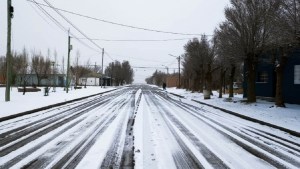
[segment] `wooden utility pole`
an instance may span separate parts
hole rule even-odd
[[[179,76],[178,83],[178,87],[179,89],[181,85],[179,84],[181,84],[180,75],[180,60],[181,56],[178,56],[178,57],[171,54],[169,54],[169,55],[177,58],[178,60]]]
[[[66,93],[68,93],[70,81],[69,80],[69,73],[70,59],[70,52],[72,49],[72,45],[71,47],[70,40],[71,38],[69,34],[70,34],[70,31],[68,31],[68,55],[67,66],[67,70],[66,85]]]
[[[11,0],[7,0],[7,45],[6,62],[6,66],[7,72],[6,83],[5,100],[6,102],[10,101],[10,95],[11,77],[11,62],[12,58],[11,53],[11,20],[13,16],[13,7],[11,5]]]
[[[178,88],[182,87],[181,86],[181,82],[180,75],[181,77],[180,72],[180,58],[182,57],[178,56],[178,60],[179,74],[179,83]]]
[[[101,70],[102,68],[101,75],[101,88],[102,88],[104,80],[103,82],[103,64],[104,52],[104,48],[102,48],[102,65]]]

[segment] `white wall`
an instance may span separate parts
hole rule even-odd
[[[85,82],[87,86],[99,86],[99,78],[92,77],[88,77],[88,78],[81,78],[79,80],[79,85],[85,85]],[[86,80],[86,79],[87,79],[87,83]]]

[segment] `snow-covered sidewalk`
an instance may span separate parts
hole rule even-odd
[[[248,104],[240,101],[243,100],[242,95],[234,95],[234,98],[232,100],[228,99],[228,95],[223,95],[223,98],[218,98],[218,93],[214,91],[214,95],[210,98],[212,99],[204,100],[203,93],[192,93],[184,89],[168,88],[167,91],[176,94],[183,96],[188,100],[196,100],[202,102],[228,110],[262,121],[286,128],[295,131],[300,132],[300,105],[292,104],[286,104],[286,108],[282,108],[274,106],[274,102],[270,102],[258,99],[256,103]]]
[[[115,87],[108,87],[102,88],[99,86],[93,87],[95,86],[87,86],[87,88],[84,88],[75,90],[73,89],[66,93],[63,88],[56,88],[56,92],[51,91],[50,89],[49,96],[44,96],[44,90],[42,87],[40,92],[27,92],[24,96],[22,92],[18,92],[17,88],[13,87],[11,90],[11,95],[10,102],[5,102],[5,88],[3,87],[0,88],[0,96],[2,96],[2,98],[0,98],[0,118],[5,117],[16,114],[26,111],[46,106],[75,99],[95,94],[115,89]]]

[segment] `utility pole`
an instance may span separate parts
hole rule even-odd
[[[57,92],[55,91],[56,89],[55,88],[56,84],[55,71],[54,72],[55,66],[55,62],[54,61],[50,62],[52,63],[52,82],[53,92]]]
[[[103,64],[104,52],[104,48],[102,48],[102,65],[101,69],[102,67],[101,76],[101,88],[102,88],[104,80],[103,82]]]
[[[113,86],[113,82],[115,81],[113,81],[114,67],[114,62],[112,62],[112,66],[111,75],[111,86]]]
[[[68,32],[68,55],[67,66],[67,70],[66,85],[66,93],[68,93],[70,81],[69,83],[69,73],[70,59],[70,52],[72,49],[72,47],[70,43],[71,38],[70,35],[70,29]]]
[[[182,57],[178,56],[178,60],[179,74],[179,84],[178,88],[182,87],[181,86],[181,81],[180,76],[181,78],[180,69],[180,58]]]
[[[96,75],[96,68],[97,70],[96,65],[96,61],[94,67],[95,77],[95,81],[94,85],[97,86],[97,81],[96,83],[97,79],[97,75],[96,77],[97,73]]]
[[[178,57],[171,54],[169,54],[169,55],[177,58],[178,60],[178,62],[179,73],[178,82],[179,80],[178,88],[182,87],[181,86],[180,72],[180,60],[181,56],[178,56]]]
[[[13,17],[13,13],[14,11],[12,6],[11,5],[11,0],[7,0],[7,45],[6,62],[7,72],[6,83],[5,100],[6,102],[10,101],[10,95],[11,77],[11,62],[12,58],[11,53],[11,20]]]

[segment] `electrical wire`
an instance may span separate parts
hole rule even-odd
[[[50,24],[51,23],[47,21],[46,18],[45,18],[39,13],[37,9],[35,9],[35,8],[31,3],[30,5],[35,12],[46,22],[49,26],[53,26]],[[35,3],[35,5],[36,5],[36,4]]]
[[[108,52],[104,51],[105,54],[113,61],[115,61],[110,55]]]
[[[58,21],[53,17],[45,10],[38,4],[40,3],[38,3],[34,0],[33,1],[34,3],[43,14],[44,12],[44,16],[45,14],[49,19],[50,17],[50,20],[58,26],[63,32],[67,32],[68,30]]]
[[[116,40],[110,39],[92,39],[90,40],[100,41],[115,42],[158,42],[173,41],[189,40],[194,39],[192,38],[179,38],[177,39],[114,39]],[[82,39],[86,39],[84,38],[79,38]]]
[[[140,66],[132,66],[132,68],[136,68],[145,69],[165,69],[165,67],[154,67]],[[179,69],[177,68],[168,68],[171,69]]]
[[[98,48],[101,50],[104,48],[101,47],[93,41],[84,33],[76,26],[68,19],[63,15],[58,11],[60,10],[58,10],[54,7],[53,6],[53,5],[46,0],[43,1],[45,2],[57,13],[66,21],[74,28],[82,35],[86,38]]]
[[[97,44],[92,40],[96,40],[115,41],[167,41],[180,40],[193,39],[191,38],[172,39],[153,40],[116,40],[98,39],[92,39],[90,38],[84,33],[68,19],[63,15],[59,12],[59,9],[54,7],[46,0],[44,0],[48,5],[48,6],[37,2],[34,0],[28,0],[26,1],[34,2],[37,7],[48,17],[59,27],[65,32],[69,31],[58,21],[53,17],[45,10],[40,6],[44,6],[49,7],[51,8],[57,13],[66,21],[73,27],[88,40],[92,43],[97,47],[102,50],[104,48],[102,48]],[[86,46],[98,52],[99,54],[99,51],[94,49],[88,45],[79,40],[84,38],[77,38],[74,34],[70,33],[72,36],[72,38],[74,38]],[[115,61],[110,54],[106,51],[104,53],[113,61]],[[154,67],[134,67],[137,68],[156,68]],[[172,69],[174,68],[169,68]],[[175,67],[174,69],[176,69]]]
[[[106,23],[120,26],[129,28],[141,30],[153,32],[160,33],[170,34],[181,35],[199,36],[201,36],[204,34],[190,33],[180,33],[176,32],[166,31],[159,30],[146,28],[134,26],[123,24],[106,20],[93,17],[81,14],[66,10],[58,8],[48,5],[40,3],[38,4],[47,7],[49,7],[56,10],[71,14],[86,18],[102,22]],[[27,0],[28,2],[32,2],[34,0]]]
[[[44,9],[39,5],[41,3],[38,3],[34,0],[33,1],[34,3],[41,12],[44,13],[45,17],[46,16],[54,23],[64,32],[68,32],[67,28],[66,28],[58,21],[50,14]],[[92,49],[93,50],[98,52],[98,50],[96,50],[90,46],[85,43],[74,35],[74,34],[70,32],[70,35],[74,38],[80,43],[88,48]]]

